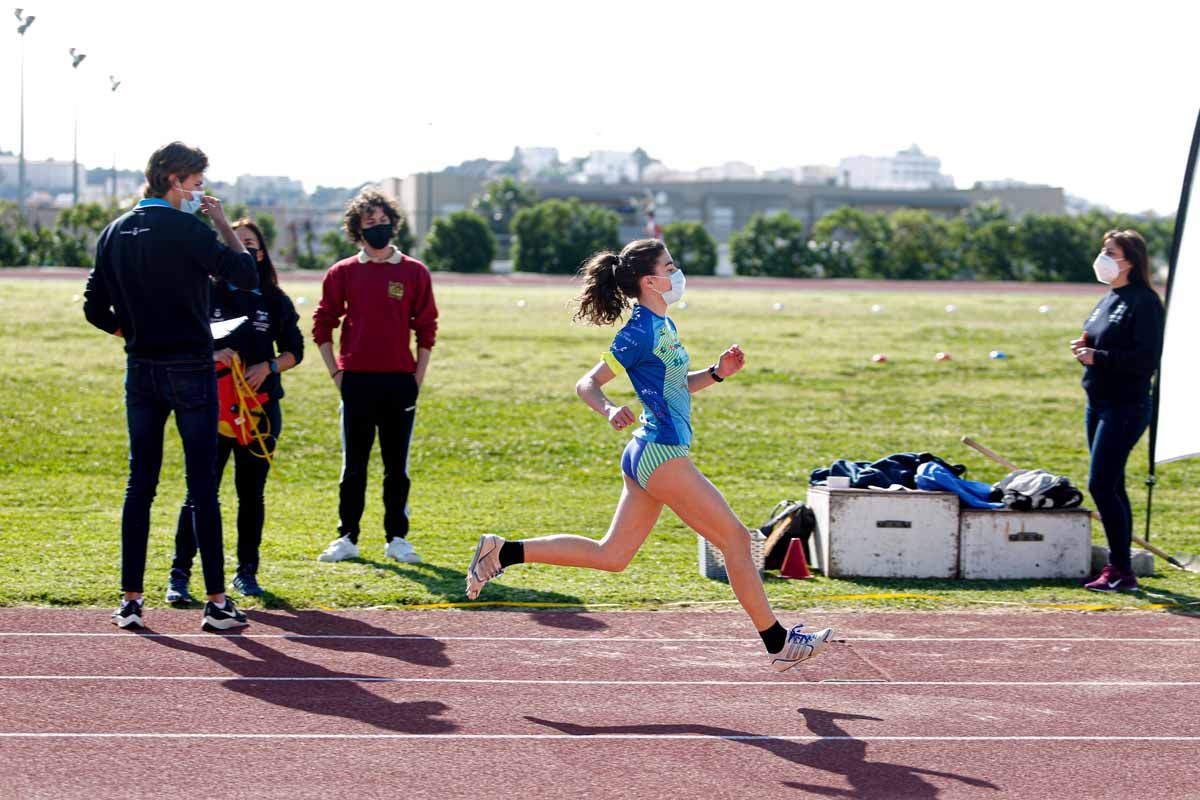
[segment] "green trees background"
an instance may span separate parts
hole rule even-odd
[[[729,239],[729,255],[738,275],[819,278],[1064,281],[1092,281],[1091,263],[1109,228],[1134,228],[1146,238],[1155,269],[1166,269],[1174,234],[1174,218],[1136,218],[1094,210],[1080,216],[1028,214],[1017,217],[998,204],[984,204],[948,218],[921,209],[901,208],[887,215],[848,206],[837,209],[808,225],[785,212],[754,216]],[[571,275],[593,252],[621,248],[621,216],[610,210],[573,199],[542,199],[509,177],[488,184],[468,209],[436,220],[419,253],[433,269],[485,273],[508,241],[516,271]],[[52,226],[19,226],[14,203],[0,202],[0,266],[91,266],[96,235],[124,210],[91,202],[61,211]],[[257,221],[278,262],[290,262],[307,269],[321,269],[357,251],[339,228],[317,236],[310,222],[292,222],[283,248],[274,218],[234,205],[228,212],[231,219],[247,216]],[[718,259],[718,245],[700,222],[684,221],[666,224],[663,236],[674,257],[689,274],[714,275]],[[393,241],[403,252],[414,252],[414,237],[405,219],[398,228]]]

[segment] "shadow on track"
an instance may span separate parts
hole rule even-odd
[[[231,643],[245,651],[241,653],[167,636],[151,636],[147,641],[176,650],[204,657],[247,680],[232,680],[221,684],[228,690],[260,701],[309,714],[338,717],[356,721],[387,731],[403,733],[438,734],[455,732],[459,726],[452,721],[441,718],[451,707],[439,701],[394,702],[373,693],[364,684],[352,681],[254,681],[255,677],[368,678],[375,676],[335,671],[285,654],[254,639],[236,636],[222,637],[222,641]],[[302,732],[305,721],[298,721],[290,732]]]
[[[319,636],[324,635],[362,638],[300,638],[295,640],[307,646],[340,652],[362,653],[395,659],[426,667],[447,668],[454,663],[445,655],[446,644],[435,638],[421,636],[403,639],[387,638],[399,635],[394,631],[353,618],[316,610],[295,610],[284,613],[273,613],[261,610],[246,610],[247,617],[254,623],[273,627],[298,636]]]
[[[781,785],[813,795],[863,800],[937,800],[940,790],[921,776],[931,776],[955,780],[970,786],[999,791],[999,787],[985,780],[968,776],[867,759],[867,742],[854,739],[838,724],[837,720],[859,720],[882,721],[876,717],[799,708],[812,735],[833,738],[812,742],[802,742],[774,738],[729,740],[735,744],[757,747],[794,764],[843,776],[853,788],[849,790],[798,782],[784,781]],[[529,721],[572,735],[583,737],[600,734],[685,735],[723,737],[747,737],[756,735],[744,731],[694,724],[633,725],[629,726],[586,726],[527,717]]]

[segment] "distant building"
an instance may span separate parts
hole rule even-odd
[[[837,169],[845,186],[857,189],[908,190],[937,189],[954,189],[953,177],[941,173],[940,159],[925,155],[916,144],[890,157],[856,156],[842,159]]]
[[[780,168],[768,171],[763,174],[764,179],[776,181],[787,181],[807,185],[836,185],[839,175],[837,167],[825,165],[804,165],[804,166]]]
[[[301,181],[282,176],[265,176],[243,175],[238,177],[233,186],[234,200],[253,205],[276,205],[305,200],[306,194]]]
[[[25,159],[25,182],[27,197],[32,204],[31,194],[37,192],[39,202],[50,204],[54,195],[71,192],[73,187],[73,163],[69,161],[58,161],[51,159],[41,161]],[[16,198],[19,182],[19,155],[3,154],[0,158],[0,195]],[[86,168],[81,164],[78,169],[78,182],[81,187],[87,182]]]
[[[528,176],[537,177],[553,169],[559,162],[559,154],[557,148],[545,147],[520,147],[516,149],[520,160],[522,173]]]
[[[583,163],[580,171],[569,178],[572,183],[587,183],[612,184],[637,181],[638,175],[638,164],[631,152],[597,150],[591,152]]]
[[[718,166],[702,167],[696,171],[696,179],[700,181],[753,180],[757,178],[757,170],[752,165],[742,162],[727,162]]]
[[[1064,191],[1059,187],[1039,186],[961,190],[950,188],[903,190],[860,189],[838,185],[757,180],[683,180],[677,178],[619,182],[563,183],[543,181],[527,183],[543,199],[572,197],[611,209],[621,217],[621,237],[627,241],[644,235],[646,202],[651,199],[657,220],[662,226],[674,221],[700,221],[720,244],[726,242],[732,233],[746,225],[752,215],[785,212],[808,225],[844,205],[887,214],[902,208],[919,208],[948,219],[980,203],[998,202],[1017,216],[1026,213],[1065,213]],[[423,239],[434,219],[466,207],[481,191],[486,179],[440,173],[424,173],[384,182],[409,219],[418,242]]]

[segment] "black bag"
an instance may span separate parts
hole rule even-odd
[[[792,539],[800,539],[806,548],[815,526],[815,515],[803,502],[790,500],[785,500],[777,504],[768,521],[758,529],[766,539],[764,546],[764,570],[777,570],[781,568]]]

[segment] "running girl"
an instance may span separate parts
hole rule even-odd
[[[736,344],[727,349],[712,366],[689,373],[689,357],[679,340],[674,322],[667,317],[667,307],[682,298],[686,281],[661,240],[646,239],[629,243],[619,255],[607,251],[593,256],[579,271],[585,283],[574,318],[598,325],[614,324],[636,299],[630,318],[617,334],[608,352],[576,385],[577,395],[619,432],[641,421],[622,457],[624,488],[608,532],[600,541],[576,535],[555,535],[510,542],[495,534],[482,534],[466,577],[467,597],[475,599],[485,584],[513,564],[532,562],[621,572],[638,552],[666,504],[689,526],[723,552],[732,590],[763,640],[771,667],[782,672],[817,654],[828,644],[831,629],[805,634],[799,624],[788,631],[780,625],[771,608],[750,553],[750,531],[738,520],[719,491],[694,465],[688,454],[692,438],[690,394],[724,381],[743,367],[745,355]],[[638,421],[628,407],[615,405],[603,394],[602,387],[621,373],[627,373],[644,408]]]

